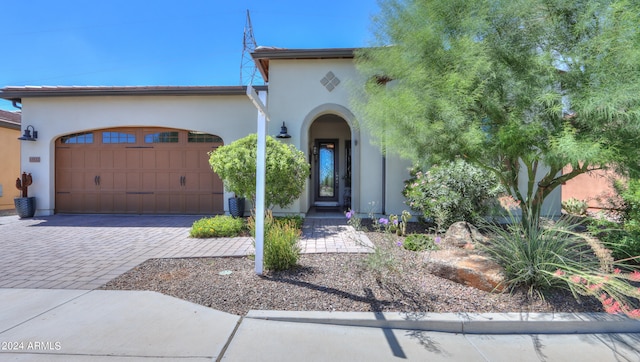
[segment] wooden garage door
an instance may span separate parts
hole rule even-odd
[[[147,214],[223,214],[223,183],[211,169],[208,162],[208,152],[222,145],[222,140],[216,136],[203,133],[161,128],[120,128],[101,130],[64,136],[56,140],[56,213],[124,213]]]

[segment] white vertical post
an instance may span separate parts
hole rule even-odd
[[[263,274],[264,231],[265,205],[266,151],[266,128],[267,119],[266,114],[258,111],[257,130],[256,186],[255,244],[255,272],[258,276]],[[263,105],[266,104],[266,91],[260,91],[258,96]]]

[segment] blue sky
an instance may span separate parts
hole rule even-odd
[[[246,9],[250,11],[254,34],[258,45],[292,48],[331,48],[368,46],[373,44],[371,19],[378,11],[377,0],[329,0],[317,1],[283,0],[184,0],[180,1],[158,0],[29,0],[11,1],[7,0],[0,3],[3,20],[0,35],[3,40],[3,54],[0,58],[0,89],[7,86],[44,85],[80,86],[87,85],[239,85],[243,33],[246,17]],[[8,101],[0,100],[0,109],[15,110]]]

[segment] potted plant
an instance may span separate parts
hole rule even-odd
[[[29,218],[34,216],[36,211],[35,204],[35,197],[28,197],[28,188],[32,183],[32,177],[30,173],[23,172],[21,178],[16,178],[16,188],[21,191],[21,197],[14,198],[14,202],[17,213],[20,218]]]
[[[244,216],[245,206],[245,200],[247,200],[243,197],[236,197],[234,194],[234,197],[230,197],[228,200],[229,212],[231,216],[236,217],[242,217]]]

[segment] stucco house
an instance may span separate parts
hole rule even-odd
[[[21,117],[19,112],[12,112],[0,110],[0,155],[3,155],[0,159],[0,211],[12,210],[14,207],[13,197],[19,196],[19,192],[15,187],[15,181],[20,173],[20,143],[17,138],[20,136],[20,123]]]
[[[54,213],[180,213],[213,214],[227,211],[226,199],[232,196],[224,191],[221,182],[210,169],[207,152],[257,131],[257,110],[247,95],[243,86],[119,87],[6,87],[0,91],[0,97],[22,104],[22,126],[31,126],[39,133],[36,142],[22,142],[22,170],[34,175],[30,195],[36,196],[37,215],[50,215]],[[373,211],[391,213],[406,209],[400,194],[409,164],[392,156],[383,157],[364,130],[359,129],[349,105],[349,84],[359,80],[353,63],[354,49],[313,49],[299,50],[266,48],[252,54],[268,86],[256,86],[257,92],[267,92],[267,105],[271,119],[268,125],[268,135],[278,135],[284,122],[290,137],[280,140],[294,145],[307,154],[313,171],[303,195],[287,209],[275,211],[305,214],[315,205],[339,205],[365,212]]]
[[[155,86],[151,87],[6,87],[0,91],[0,97],[22,104],[22,124],[38,131],[37,142],[22,142],[21,169],[34,175],[30,195],[36,196],[37,216],[58,213],[212,214],[228,212],[227,199],[233,195],[224,191],[222,183],[210,169],[206,152],[256,132],[258,111],[247,95],[245,86]],[[401,193],[410,163],[392,154],[383,156],[364,128],[360,128],[350,106],[350,89],[361,83],[353,62],[355,49],[295,49],[259,48],[252,56],[267,85],[255,87],[258,93],[266,94],[266,104],[270,117],[267,133],[276,137],[285,125],[289,138],[279,138],[283,142],[293,144],[307,155],[312,171],[305,190],[299,199],[281,213],[307,214],[315,206],[339,206],[363,213],[398,213],[407,208]],[[556,195],[555,210],[559,213],[559,195]]]

